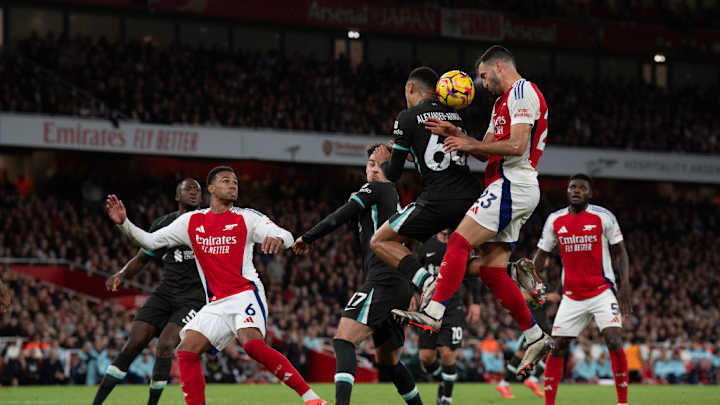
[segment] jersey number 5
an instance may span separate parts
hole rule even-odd
[[[453,160],[458,166],[465,166],[467,157],[464,153],[455,151],[450,153],[446,152],[443,147],[443,143],[439,142],[439,135],[432,133],[425,151],[424,158],[425,163],[428,168],[434,171],[441,171],[447,169]]]

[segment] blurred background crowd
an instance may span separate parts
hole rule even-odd
[[[394,118],[405,106],[403,88],[410,69],[427,64],[441,72],[459,67],[474,74],[473,60],[492,42],[511,43],[521,74],[541,88],[550,108],[550,146],[643,151],[720,156],[720,121],[716,103],[720,73],[715,62],[720,47],[707,38],[720,28],[720,1],[394,0],[387,10],[384,2],[323,2],[328,16],[281,16],[276,22],[238,12],[246,2],[225,2],[227,15],[214,15],[208,2],[192,2],[198,9],[172,8],[155,1],[108,1],[75,0],[71,6],[60,1],[3,2],[0,47],[0,112],[97,119],[113,124],[132,122],[182,126],[253,128],[390,137]],[[60,151],[30,143],[24,147],[4,144],[0,156],[0,277],[9,285],[13,302],[9,311],[0,315],[0,385],[37,384],[96,384],[125,340],[135,311],[126,302],[97,298],[103,295],[44,281],[18,270],[20,266],[48,263],[101,280],[120,269],[138,251],[105,217],[102,200],[111,192],[121,195],[135,223],[147,229],[154,219],[176,209],[173,198],[176,183],[190,172],[202,183],[207,170],[219,160]],[[717,186],[653,180],[596,180],[594,201],[616,213],[630,254],[633,312],[625,322],[626,349],[632,382],[714,384],[720,383],[720,272],[720,200]],[[309,256],[299,257],[287,252],[273,256],[256,254],[255,263],[267,287],[270,341],[305,374],[312,353],[327,352],[343,306],[363,279],[360,258],[350,225],[315,243]],[[333,210],[364,183],[360,169],[349,167],[236,161],[241,183],[239,205],[258,209],[297,236]],[[467,326],[457,362],[462,381],[499,380],[518,345],[519,334],[511,318],[487,291],[482,289],[480,321]],[[596,328],[591,327],[573,344],[565,379],[592,383],[611,378],[610,364]],[[264,382],[274,379],[234,347],[203,359],[206,378],[214,382]],[[566,179],[541,176],[542,201],[525,227],[513,258],[532,257],[546,214],[564,206]],[[435,30],[418,34],[417,16],[409,8],[441,16],[473,11],[490,31],[448,32],[445,19],[437,18]],[[471,106],[461,112],[472,135],[484,136],[493,101],[480,87]],[[162,277],[161,265],[153,263],[124,284],[139,295],[151,293]],[[146,383],[155,358],[153,344],[129,366],[129,382]],[[348,11],[383,15],[387,21],[367,21],[360,31],[324,18]],[[418,362],[418,335],[409,328],[402,358],[421,379],[427,378]],[[419,190],[417,175],[406,173],[397,185],[403,206],[413,200]],[[562,263],[554,255],[544,277],[552,291],[560,288]],[[372,366],[372,340],[360,346],[360,365]],[[557,309],[557,302],[546,306],[551,320]],[[716,170],[699,163],[697,170]]]
[[[720,206],[696,202],[680,188],[669,193],[643,189],[644,196],[629,203],[627,195],[602,191],[638,188],[630,182],[612,185],[602,181],[597,185],[598,203],[611,209],[620,222],[631,259],[631,280],[633,288],[633,314],[625,323],[630,364],[644,381],[706,383],[717,382],[720,359],[717,338],[720,334],[720,312],[715,304],[720,300],[720,275],[712,270],[720,266],[720,252],[712,247],[720,244]],[[20,346],[10,337],[3,353],[2,383],[95,383],[126,338],[133,310],[13,273],[6,263],[3,278],[8,281],[14,295],[12,309],[0,318],[0,336],[23,338]],[[274,256],[256,255],[256,265],[267,285],[271,330],[276,342],[302,370],[307,359],[306,351],[328,349],[343,306],[363,279],[360,259],[350,226],[345,226],[315,244],[311,255],[300,257],[288,252]],[[22,196],[15,185],[6,181],[0,203],[0,257],[20,257],[62,261],[74,269],[108,274],[117,271],[137,250],[107,220],[97,197],[109,192],[112,183],[85,185],[76,180],[75,200],[37,190]],[[327,184],[300,173],[293,177],[242,181],[239,205],[259,209],[297,236],[345,201],[355,187],[347,183]],[[464,381],[492,380],[503,372],[504,363],[517,348],[518,332],[509,314],[483,289],[481,321],[468,326],[458,362]],[[160,182],[145,181],[141,187],[127,188],[125,200],[129,215],[146,228],[154,219],[177,208],[173,200],[173,179]],[[578,381],[593,381],[607,376],[607,358],[596,328],[589,328],[575,344],[568,376]],[[513,257],[531,256],[547,214],[565,205],[562,179],[549,180],[541,204],[523,230],[523,237]],[[206,359],[220,381],[236,381],[257,377],[257,370],[243,362],[243,356],[234,351]],[[408,330],[403,356],[419,375],[423,373],[418,363],[418,338],[414,330]],[[149,290],[159,283],[162,266],[151,264],[131,281]],[[134,381],[145,381],[152,367],[152,349],[137,359],[131,368]],[[559,290],[561,263],[555,256],[545,277],[553,290]],[[372,360],[372,341],[360,347],[362,357]],[[409,186],[403,193],[411,199],[418,189]],[[546,308],[552,318],[556,304]],[[356,171],[356,187],[363,183]],[[53,189],[50,182],[42,186]]]
[[[69,39],[50,35],[19,41],[14,51],[4,50],[1,56],[0,110],[116,119],[125,118],[147,123],[260,128],[387,135],[392,132],[393,119],[405,106],[403,89],[408,74],[406,64],[388,60],[383,64],[364,63],[354,66],[344,57],[327,62],[310,55],[285,56],[275,51],[227,51],[178,45],[159,46],[139,41],[115,42],[85,38]],[[717,86],[696,83],[689,87],[668,89],[629,80],[590,80],[557,74],[527,77],[539,86],[552,110],[552,144],[557,145],[720,154],[720,120],[714,109]],[[478,91],[477,100],[463,114],[474,135],[483,136],[487,127],[491,101],[486,91]]]

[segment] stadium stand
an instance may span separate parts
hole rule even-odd
[[[720,276],[711,270],[720,266],[720,254],[712,247],[720,244],[720,206],[680,198],[675,200],[647,191],[646,196],[629,205],[624,193],[602,195],[597,202],[613,209],[620,221],[631,258],[631,277],[634,293],[634,312],[627,333],[628,342],[638,343],[642,374],[646,381],[706,383],[717,382],[720,358],[716,342],[720,332],[720,312],[712,304],[720,299]],[[7,271],[2,271],[14,293],[12,310],[1,318],[0,333],[4,338],[2,384],[65,383],[90,384],[100,378],[108,360],[123,342],[133,313],[121,307]],[[317,243],[311,255],[299,258],[287,253],[273,257],[259,255],[255,263],[266,279],[273,332],[285,352],[302,368],[309,350],[322,350],[333,335],[341,307],[362,278],[350,228],[344,228]],[[100,183],[92,187],[75,180],[76,187],[85,189],[85,198],[73,199],[45,195],[38,189],[23,197],[13,183],[3,181],[0,209],[0,257],[65,258],[78,268],[113,272],[136,252],[106,219],[92,189],[104,189],[107,185]],[[242,186],[240,205],[261,209],[296,235],[340,203],[351,190],[342,185],[321,184],[300,178],[246,181]],[[459,359],[461,375],[465,381],[493,380],[504,359],[517,348],[517,333],[509,316],[488,293],[483,298],[481,322],[471,326]],[[160,184],[144,181],[142,194],[127,194],[127,206],[144,227],[154,218],[174,208]],[[237,353],[229,352],[206,360],[212,381],[243,381],[249,378],[270,378],[253,372]],[[518,256],[531,254],[546,214],[564,205],[563,192],[551,186],[527,226],[524,239],[515,252]],[[603,352],[597,330],[592,328],[583,334],[572,352],[577,365],[590,353],[589,370],[596,373]],[[135,281],[150,288],[158,282],[161,270],[154,265],[136,277]],[[411,331],[403,354],[408,363],[417,365],[417,336]],[[560,262],[556,257],[547,276],[551,287],[559,284]],[[361,348],[361,357],[373,358],[370,342]],[[613,190],[631,188],[633,184],[614,184]],[[687,372],[677,376],[678,358]],[[22,344],[12,343],[20,337]]]
[[[21,40],[14,51],[6,51],[2,56],[3,91],[0,95],[0,110],[119,119],[123,117],[148,123],[238,127],[266,127],[278,129],[384,135],[391,133],[394,116],[404,108],[403,85],[409,66],[389,61],[381,67],[363,63],[353,70],[345,57],[326,63],[306,55],[283,56],[274,51],[229,53],[216,49],[206,49],[174,45],[163,47],[137,41],[114,43],[103,40],[57,38],[50,35]],[[545,96],[552,108],[551,141],[553,145],[712,154],[720,154],[720,119],[714,112],[716,87],[702,85],[692,88],[665,89],[644,84],[640,81],[612,80],[587,81],[579,78],[557,75],[546,77],[527,77],[545,89]],[[490,105],[485,93],[481,93],[466,113],[470,128],[478,136],[484,135]]]

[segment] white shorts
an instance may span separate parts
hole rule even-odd
[[[552,336],[558,336],[577,337],[588,325],[590,321],[594,318],[598,327],[601,331],[608,327],[622,327],[622,318],[619,309],[618,302],[615,295],[611,289],[607,289],[598,295],[594,297],[583,300],[575,300],[567,296],[563,296],[557,312],[555,318],[552,331]]]
[[[513,244],[518,240],[522,225],[527,221],[538,204],[540,197],[539,187],[535,185],[517,185],[503,178],[500,178],[491,183],[473,205],[469,209],[466,214],[482,226],[498,233],[487,242],[505,242]]]
[[[257,290],[248,290],[205,305],[197,314],[180,332],[181,340],[187,330],[194,330],[205,336],[216,349],[222,350],[236,339],[238,329],[246,328],[258,328],[264,337],[266,333],[267,313],[267,307],[264,290],[262,283],[256,283]]]

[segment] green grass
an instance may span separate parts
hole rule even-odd
[[[208,405],[238,405],[249,404],[272,405],[302,405],[301,401],[289,388],[279,385],[224,385],[208,385],[206,392]],[[643,386],[631,385],[630,390],[630,405],[691,405],[720,404],[720,386]],[[0,387],[0,405],[20,405],[91,404],[97,387],[69,387],[44,386],[40,387]],[[507,405],[544,404],[543,400],[537,397],[522,385],[513,385],[514,401],[501,398],[495,390],[494,384],[456,384],[453,401],[454,405],[477,405],[488,404]],[[567,385],[563,384],[560,388],[556,405],[616,405],[614,386]],[[391,384],[357,384],[353,391],[353,405],[367,405],[404,404]],[[113,391],[105,404],[110,405],[145,404],[147,400],[147,386],[120,386]],[[172,385],[167,388],[160,401],[160,405],[185,405],[178,385]],[[436,384],[421,384],[419,388],[425,405],[435,405]],[[332,404],[334,400],[334,387],[329,384],[313,384],[313,388]]]

